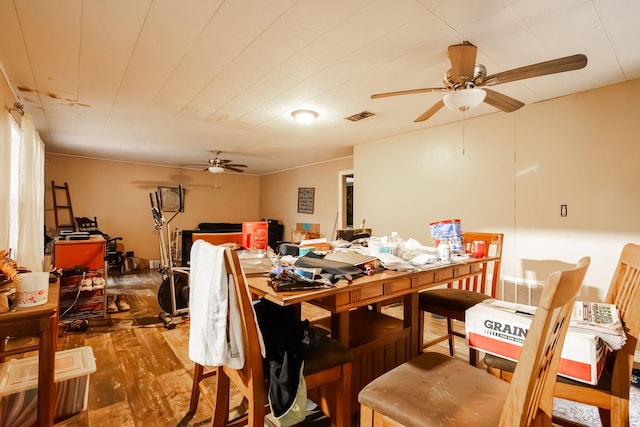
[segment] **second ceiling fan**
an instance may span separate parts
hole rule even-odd
[[[451,67],[444,75],[444,87],[422,88],[375,94],[370,96],[373,99],[401,95],[429,92],[450,92],[417,118],[413,122],[419,122],[427,120],[446,105],[449,109],[465,111],[479,105],[484,102],[505,112],[512,112],[522,107],[524,103],[508,96],[487,88],[486,87],[520,80],[584,68],[587,63],[587,57],[583,54],[578,54],[526,66],[487,76],[484,65],[476,63],[477,47],[466,41],[461,44],[449,46],[448,50]]]
[[[245,171],[239,168],[246,168],[248,165],[234,163],[230,160],[222,159],[219,157],[222,151],[216,150],[211,150],[214,157],[207,160],[207,165],[204,170],[214,174],[222,173],[227,170],[241,173]]]

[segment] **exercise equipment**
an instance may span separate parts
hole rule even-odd
[[[180,185],[169,194],[177,195],[177,200],[172,201],[170,209],[172,213],[169,219],[165,219],[163,206],[167,209],[167,202],[159,191],[149,194],[154,225],[154,232],[158,237],[160,253],[160,266],[159,270],[162,275],[163,279],[158,291],[158,302],[163,311],[159,313],[159,318],[168,329],[174,329],[177,323],[181,323],[188,317],[189,283],[189,267],[176,267],[172,258],[172,238],[170,226],[171,221],[180,213],[184,211],[184,189]]]

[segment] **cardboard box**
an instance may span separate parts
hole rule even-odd
[[[299,249],[308,248],[313,251],[331,251],[333,246],[328,242],[326,238],[316,238],[312,239],[305,239],[299,242]]]
[[[518,360],[526,335],[531,323],[532,315],[519,313],[536,309],[532,307],[506,303],[502,301],[497,302],[505,308],[492,307],[492,300],[488,300],[473,307],[466,311],[465,320],[467,343],[470,347],[514,361]],[[604,366],[606,353],[606,347],[598,336],[593,334],[571,331],[567,333],[561,355],[558,374],[571,379],[593,385],[597,383]]]
[[[11,360],[0,364],[0,425],[17,427],[35,425],[37,418],[37,402],[38,360],[37,356]],[[91,347],[86,346],[64,351],[57,351],[55,361],[55,400],[54,417],[57,421],[87,409],[89,378],[90,374],[96,371],[95,361]]]
[[[320,237],[320,224],[304,223],[296,223],[296,229],[292,230],[292,234],[291,243],[299,243],[303,240],[316,239]]]

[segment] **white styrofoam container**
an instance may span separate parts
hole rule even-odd
[[[37,420],[37,404],[38,356],[12,360],[0,364],[0,426],[12,426],[17,427],[34,425]],[[55,401],[54,418],[59,419],[67,417],[87,409],[88,397],[89,376],[96,371],[95,359],[91,347],[86,346],[68,350],[56,352],[55,361]]]
[[[466,311],[465,318],[465,326],[468,345],[475,349],[514,361],[518,360],[526,335],[531,323],[532,316],[511,312],[493,307],[486,303],[480,303]],[[558,374],[571,379],[593,385],[597,383],[604,367],[606,352],[606,347],[598,336],[593,334],[576,332],[569,330],[566,336],[562,351],[559,365]]]

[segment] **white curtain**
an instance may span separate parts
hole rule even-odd
[[[18,250],[15,258],[19,264],[35,272],[43,271],[44,247],[44,144],[36,130],[31,115],[25,114],[22,119],[22,134],[20,160],[19,199],[18,207],[19,213],[19,219]]]
[[[0,120],[0,194],[5,195],[0,206],[0,249],[9,249],[10,213],[10,205],[9,201],[10,187],[11,157],[10,153],[11,141],[11,121],[10,112],[5,109]]]

